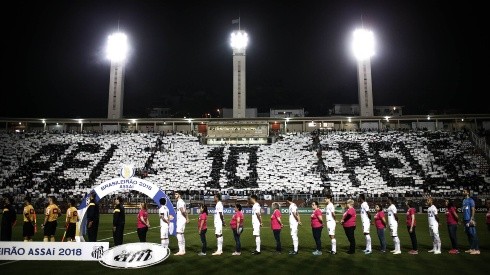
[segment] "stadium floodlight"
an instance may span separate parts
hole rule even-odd
[[[230,44],[233,49],[238,51],[239,50],[245,50],[248,44],[248,35],[246,32],[239,30],[240,31],[236,31],[231,34],[231,42]]]
[[[354,31],[353,35],[354,37],[352,47],[354,55],[359,61],[365,60],[371,58],[374,54],[374,37],[373,32],[362,28]]]
[[[119,32],[113,34],[108,37],[107,51],[107,55],[108,59],[115,62],[119,62],[125,60],[128,51],[127,36],[124,34]]]

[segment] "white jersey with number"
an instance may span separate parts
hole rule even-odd
[[[168,221],[169,221],[169,210],[167,206],[166,205],[162,205],[159,209],[159,214],[161,218],[160,219],[160,226],[163,227],[168,227],[168,224],[161,219],[163,218]]]
[[[253,206],[252,209],[252,224],[255,225],[260,225],[260,222],[257,216],[258,215],[260,215],[261,211],[259,203],[256,202]]]
[[[294,212],[295,214],[297,211],[297,205],[294,203],[292,203],[289,207],[289,221],[290,225],[298,225],[298,222],[294,216]]]
[[[360,209],[361,219],[362,223],[369,223],[370,221],[368,216],[369,210],[369,206],[367,202],[365,200],[361,205]]]
[[[429,226],[439,225],[436,219],[436,216],[438,213],[437,207],[435,205],[431,205],[427,210],[428,216],[428,220]]]
[[[185,222],[186,220],[184,215],[182,214],[181,209],[183,209],[183,211],[186,211],[186,205],[184,201],[180,198],[179,198],[177,202],[176,209],[177,207],[177,221],[178,223]]]
[[[387,211],[388,217],[388,224],[391,225],[397,225],[398,223],[395,219],[395,214],[397,213],[397,209],[395,205],[393,204],[392,204],[388,207]]]
[[[223,214],[223,205],[221,201],[219,201],[216,203],[214,217],[214,222],[215,226],[217,224],[221,225],[222,223],[222,222],[221,218],[220,213]]]
[[[335,209],[333,203],[329,202],[331,203],[328,203],[325,209],[326,217],[326,221],[329,222],[334,222],[333,214],[335,213]]]

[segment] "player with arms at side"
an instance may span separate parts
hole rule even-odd
[[[427,199],[427,205],[430,207],[427,209],[428,217],[429,231],[430,235],[432,238],[433,242],[433,246],[432,250],[427,251],[435,254],[441,254],[441,240],[439,234],[439,219],[437,215],[438,213],[437,207],[433,204],[433,199],[429,196]]]
[[[175,197],[177,200],[176,207],[177,205],[177,226],[176,230],[179,250],[178,252],[173,255],[179,256],[184,255],[185,255],[186,251],[185,244],[185,240],[184,233],[186,224],[189,223],[189,219],[187,214],[186,205],[184,201],[181,197],[181,192],[179,191],[175,193]]]
[[[253,255],[257,255],[261,254],[261,244],[260,233],[260,229],[262,226],[261,209],[259,204],[257,201],[258,197],[254,194],[250,196],[250,202],[253,206],[252,207],[252,216],[253,236],[255,237],[256,247],[255,251],[252,252]]]
[[[329,237],[330,237],[331,241],[331,245],[332,247],[330,253],[332,254],[336,254],[336,247],[335,230],[336,226],[335,213],[335,209],[333,204],[332,197],[329,193],[325,199],[326,204],[327,204],[325,208],[326,218],[326,225]]]
[[[401,247],[400,240],[397,234],[398,226],[398,222],[397,209],[395,205],[395,201],[393,197],[389,197],[388,200],[388,204],[389,206],[387,210],[388,218],[388,224],[393,240],[394,246],[394,250],[390,251],[394,254],[401,254]]]
[[[289,225],[290,227],[293,244],[293,250],[289,251],[289,255],[297,255],[298,253],[299,240],[298,237],[298,225],[301,225],[300,217],[298,213],[297,205],[293,202],[292,197],[288,197],[287,200],[288,205],[289,203]]]
[[[364,194],[360,194],[359,197],[359,202],[361,203],[360,210],[363,233],[365,237],[366,243],[366,249],[362,251],[366,254],[371,254],[372,252],[372,244],[370,235],[370,231],[371,215],[369,211],[369,206],[367,202]]]
[[[221,255],[223,252],[223,228],[225,225],[223,214],[223,205],[221,201],[221,194],[217,192],[214,196],[214,201],[216,204],[215,208],[214,221],[215,232],[217,243],[217,250],[211,255]]]
[[[161,244],[164,248],[168,248],[169,244],[169,223],[170,225],[169,211],[168,207],[166,205],[166,199],[163,197],[159,199],[160,207],[158,211],[160,220],[160,230]]]

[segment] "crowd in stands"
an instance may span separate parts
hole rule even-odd
[[[488,160],[477,151],[465,132],[422,131],[350,132],[346,131],[334,131],[326,133],[288,133],[270,145],[240,145],[210,146],[201,144],[195,136],[183,134],[163,135],[155,133],[78,134],[74,133],[0,133],[0,193],[10,193],[20,202],[25,194],[33,197],[33,204],[42,203],[51,195],[63,202],[72,197],[80,200],[97,185],[117,177],[121,163],[132,163],[136,169],[136,175],[157,185],[164,191],[170,193],[177,190],[185,190],[190,195],[204,195],[218,190],[227,195],[274,194],[322,194],[329,192],[338,198],[363,193],[375,198],[393,195],[416,197],[426,194],[445,196],[460,195],[462,187],[470,187],[475,194],[490,195],[490,173]]]

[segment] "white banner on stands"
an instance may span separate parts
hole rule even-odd
[[[66,261],[70,260],[77,261],[99,261],[102,257],[103,253],[109,249],[109,242],[0,242],[0,260],[54,260],[58,261],[62,260]]]

